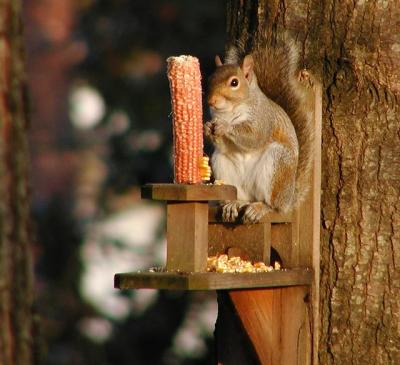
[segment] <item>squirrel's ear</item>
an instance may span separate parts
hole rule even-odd
[[[217,67],[222,66],[223,64],[220,57],[218,56],[220,55],[216,55],[215,58],[215,63]]]
[[[246,78],[249,82],[251,82],[253,69],[254,63],[253,59],[251,55],[246,55],[244,59],[241,67],[244,74]]]

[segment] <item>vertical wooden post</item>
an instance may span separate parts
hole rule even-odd
[[[299,209],[299,225],[301,228],[299,231],[300,250],[299,261],[302,266],[312,267],[314,271],[314,278],[311,292],[310,305],[312,309],[310,316],[313,338],[312,337],[313,347],[312,352],[314,365],[318,365],[319,323],[319,290],[320,268],[320,211],[321,179],[321,138],[322,104],[322,89],[320,83],[315,83],[314,88],[314,161],[310,184],[311,184],[311,189],[309,197]]]
[[[208,248],[208,202],[168,202],[167,207],[167,271],[197,272],[202,272],[206,271]]]
[[[312,190],[313,197],[312,198],[313,204],[312,208],[313,220],[312,218],[313,227],[312,260],[312,266],[314,270],[314,281],[312,287],[312,295],[313,337],[313,364],[318,365],[319,331],[319,322],[320,324],[319,311],[320,275],[320,238],[321,220],[320,216],[321,212],[321,159],[322,137],[322,87],[319,83],[315,85],[314,91],[315,93],[314,118],[315,137],[314,154],[314,166],[312,180],[313,192]]]

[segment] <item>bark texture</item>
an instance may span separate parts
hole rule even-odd
[[[228,4],[228,42],[239,39],[251,46],[257,31],[278,32],[288,30],[300,42],[302,55],[302,66],[308,69],[321,81],[323,88],[322,201],[321,283],[320,344],[319,358],[322,365],[400,364],[400,104],[400,8],[398,0],[335,1],[299,0],[284,1],[264,0],[255,1],[231,0]]]
[[[32,341],[32,281],[29,213],[27,179],[27,157],[26,118],[24,97],[25,93],[25,82],[21,31],[20,8],[20,2],[16,0],[6,0],[0,2],[0,365],[31,365],[33,360]]]

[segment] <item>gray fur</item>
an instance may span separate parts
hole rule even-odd
[[[288,33],[277,34],[277,38],[272,41],[265,35],[261,35],[260,39],[251,53],[253,57],[255,65],[255,73],[257,77],[259,87],[267,97],[279,105],[288,115],[295,130],[299,146],[299,156],[296,181],[296,193],[295,204],[298,205],[304,200],[308,193],[310,186],[309,179],[312,167],[313,157],[313,152],[314,129],[312,121],[312,112],[309,106],[309,89],[299,81],[299,50],[297,45]],[[239,42],[234,46],[229,47],[225,57],[231,63],[240,64],[245,55],[245,45]]]
[[[238,191],[238,201],[225,204],[223,208],[223,218],[227,221],[234,221],[242,210],[244,222],[256,222],[269,211],[274,210],[287,212],[302,201],[308,192],[308,180],[312,165],[312,145],[313,133],[311,113],[307,111],[307,96],[304,88],[298,80],[298,52],[294,42],[285,35],[271,43],[264,38],[251,53],[254,61],[254,73],[248,84],[248,95],[237,101],[233,92],[230,100],[229,90],[224,92],[223,87],[227,88],[224,80],[232,73],[240,71],[239,67],[244,56],[243,46],[230,47],[225,56],[225,66],[220,66],[211,82],[211,91],[223,97],[219,107],[212,111],[213,120],[206,126],[206,134],[214,141],[215,151],[212,157],[212,164],[215,177],[237,187]],[[277,189],[277,181],[282,181]]]

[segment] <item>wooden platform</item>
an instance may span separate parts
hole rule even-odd
[[[233,289],[265,288],[309,285],[312,283],[313,273],[311,269],[298,269],[284,270],[285,269],[262,273],[182,273],[160,272],[150,272],[146,271],[142,272],[124,273],[116,274],[114,280],[114,287],[120,289],[137,289],[144,288],[163,289],[186,290],[210,290]]]

